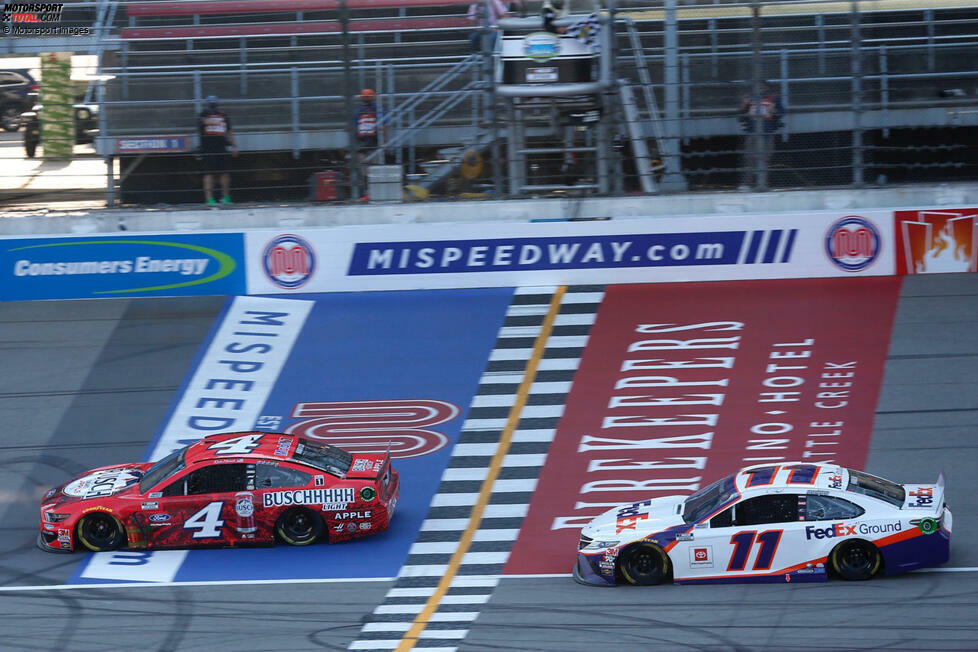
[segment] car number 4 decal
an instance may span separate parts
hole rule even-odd
[[[251,452],[258,446],[263,435],[257,434],[251,434],[218,442],[209,446],[209,450],[217,450],[216,455],[243,455]]]
[[[745,570],[748,557],[755,542],[759,544],[758,552],[752,570],[769,570],[784,530],[767,530],[758,535],[756,531],[742,531],[731,536],[730,542],[734,547],[727,569],[729,571],[741,571]]]
[[[186,529],[196,530],[192,536],[194,539],[220,537],[224,522],[220,517],[224,502],[222,501],[215,501],[210,503],[185,521],[183,527]]]

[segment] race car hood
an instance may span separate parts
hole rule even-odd
[[[668,496],[619,506],[611,509],[596,517],[582,529],[582,535],[596,540],[607,541],[632,540],[675,527],[685,525],[681,513],[681,507],[687,496]]]
[[[138,483],[144,473],[152,464],[147,462],[137,464],[122,464],[97,468],[83,473],[62,485],[48,492],[44,499],[44,504],[61,504],[80,501],[95,500],[111,496],[138,491]]]

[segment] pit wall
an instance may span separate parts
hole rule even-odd
[[[241,231],[68,236],[0,239],[0,300],[255,294],[581,284],[600,284],[892,275],[896,274],[975,271],[978,254],[978,208],[836,210],[687,217],[641,217],[615,220],[371,225],[324,228],[258,228]]]

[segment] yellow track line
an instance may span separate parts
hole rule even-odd
[[[458,547],[450,560],[446,570],[435,591],[426,603],[424,608],[414,620],[412,626],[403,636],[397,648],[397,652],[406,652],[412,649],[445,595],[457,574],[462,560],[470,547],[474,535],[480,524],[491,495],[492,489],[501,469],[504,458],[508,451],[540,362],[567,287],[559,286],[553,295],[549,309],[535,343],[522,380],[518,389],[515,402],[509,413],[497,450],[490,464],[487,476],[482,485],[479,496],[471,512],[468,524],[460,539]]]

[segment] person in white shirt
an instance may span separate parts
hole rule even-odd
[[[468,9],[468,19],[479,27],[470,36],[471,52],[483,52],[481,35],[483,34],[482,27],[487,24],[490,29],[487,46],[490,52],[494,49],[498,33],[498,19],[509,16],[509,8],[508,3],[498,0],[489,0],[488,5],[488,15],[486,15],[487,3],[481,1],[473,2]]]

